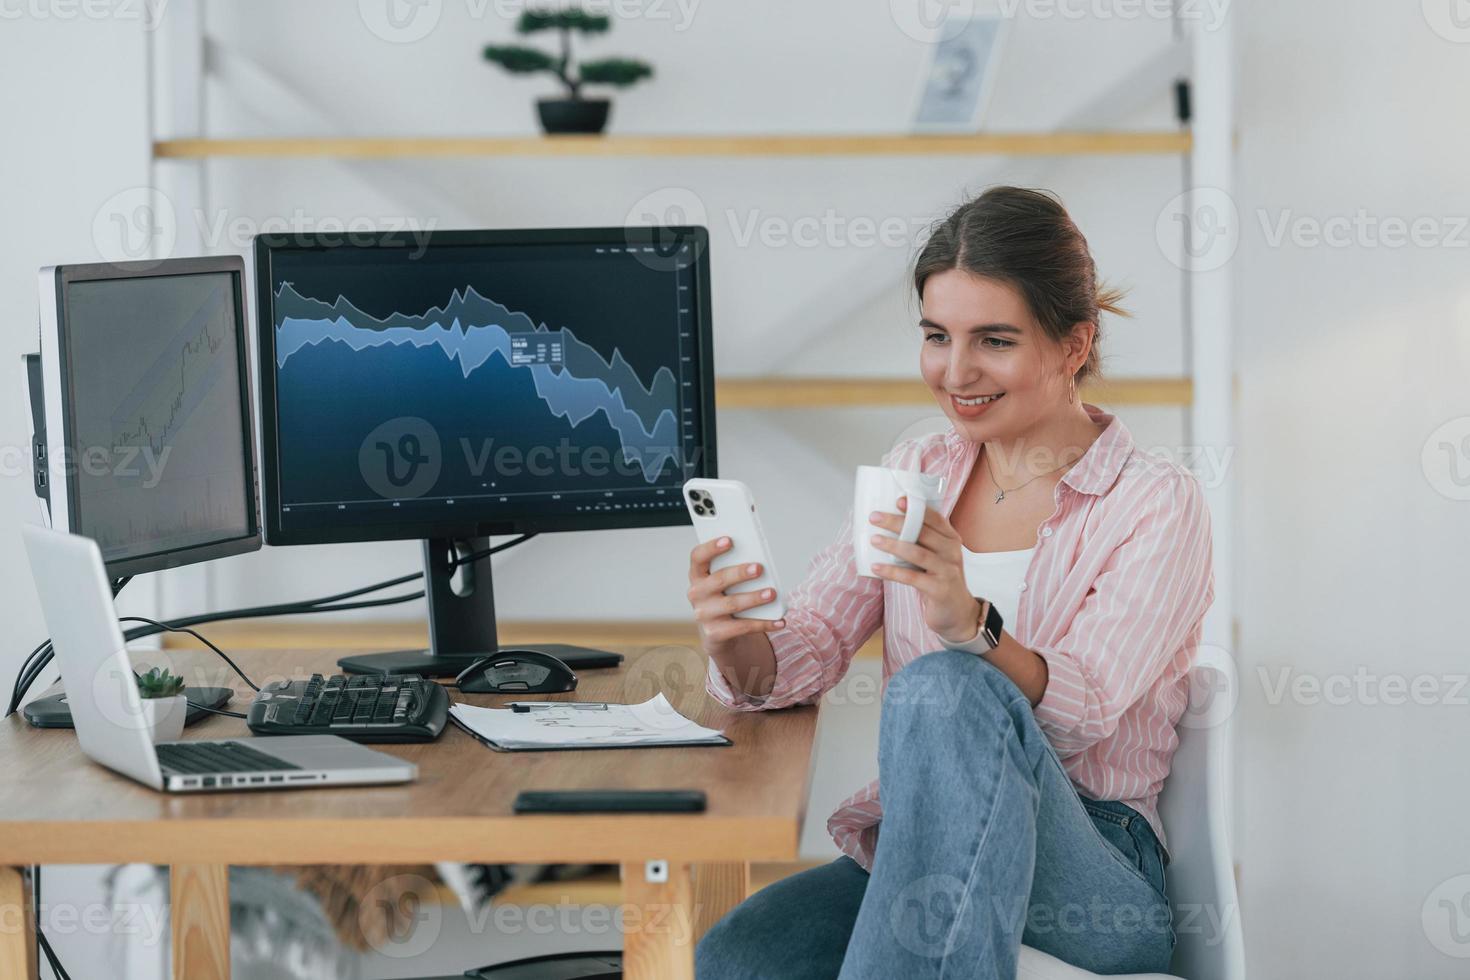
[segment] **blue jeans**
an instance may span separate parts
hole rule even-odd
[[[871,875],[848,856],[772,884],[733,909],[706,934],[697,948],[697,976],[702,979],[802,977],[1013,980],[1022,943],[1098,974],[1167,972],[1174,943],[1171,911],[1164,892],[1164,852],[1145,819],[1117,801],[1095,801],[1080,797],[1036,721],[1027,697],[996,666],[969,653],[944,650],[920,656],[889,680],[880,719],[879,778],[883,815]]]

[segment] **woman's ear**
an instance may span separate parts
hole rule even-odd
[[[1062,343],[1065,364],[1069,375],[1075,375],[1086,362],[1096,337],[1097,325],[1089,321],[1082,321],[1074,324]]]

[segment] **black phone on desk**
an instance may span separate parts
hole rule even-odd
[[[526,790],[518,794],[513,805],[514,813],[655,812],[703,812],[706,808],[706,794],[701,790]]]

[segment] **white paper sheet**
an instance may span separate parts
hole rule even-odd
[[[450,710],[455,719],[480,737],[504,749],[617,747],[647,744],[726,744],[726,739],[719,731],[701,726],[679,713],[661,693],[640,704],[609,704],[598,702],[519,702],[532,705],[531,711],[517,712],[507,708],[487,708],[461,704],[453,705]]]

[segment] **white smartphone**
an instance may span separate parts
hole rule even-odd
[[[758,563],[763,571],[756,578],[743,581],[725,591],[726,596],[769,588],[775,590],[775,600],[734,614],[735,618],[777,620],[786,616],[785,602],[770,555],[770,551],[757,515],[753,495],[747,486],[740,481],[696,478],[686,482],[683,488],[684,500],[700,542],[704,543],[726,535],[731,539],[732,547],[711,561],[711,571],[718,571],[736,565]]]

